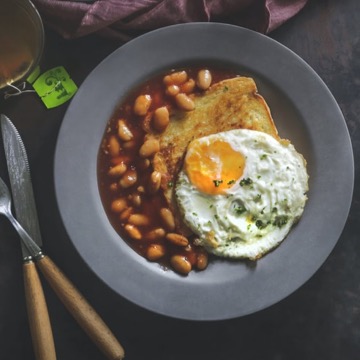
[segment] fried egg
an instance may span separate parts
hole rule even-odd
[[[268,134],[253,130],[237,129],[211,135],[193,140],[188,146],[183,165],[177,180],[175,190],[177,202],[185,224],[193,231],[197,238],[196,242],[207,249],[210,253],[223,257],[257,259],[279,245],[287,235],[293,225],[302,216],[307,198],[308,178],[305,161],[290,142],[280,142]]]

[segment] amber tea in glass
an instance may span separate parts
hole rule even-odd
[[[30,74],[39,61],[42,52],[44,39],[42,21],[37,11],[30,1],[26,0],[0,0],[0,89],[17,82],[23,79]]]

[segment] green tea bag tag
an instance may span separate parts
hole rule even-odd
[[[40,75],[32,85],[34,89],[48,109],[56,107],[64,103],[72,98],[78,89],[76,85],[67,72],[64,67],[60,66],[55,68],[51,69]]]

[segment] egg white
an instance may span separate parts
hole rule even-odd
[[[246,160],[244,171],[241,179],[234,179],[234,184],[222,194],[210,195],[197,190],[196,184],[192,184],[185,170],[180,171],[175,190],[177,201],[185,223],[198,237],[197,243],[215,255],[234,258],[246,258],[254,260],[259,258],[280,244],[286,236],[295,222],[299,219],[303,212],[307,198],[308,184],[308,175],[306,169],[306,163],[302,155],[297,152],[292,144],[279,142],[269,135],[258,131],[243,129],[236,129],[201,138],[193,141],[208,142],[215,140],[226,141],[236,151],[242,154]]]

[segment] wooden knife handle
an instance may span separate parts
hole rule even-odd
[[[52,330],[47,307],[43,290],[37,270],[33,261],[28,261],[23,264],[24,283],[27,309],[30,329],[34,350],[36,360],[56,360],[56,354]]]
[[[66,276],[64,274],[47,255],[37,261],[37,263],[41,271],[59,298],[78,323],[108,359],[115,360],[120,360],[124,358],[124,350],[111,331],[92,307]]]

